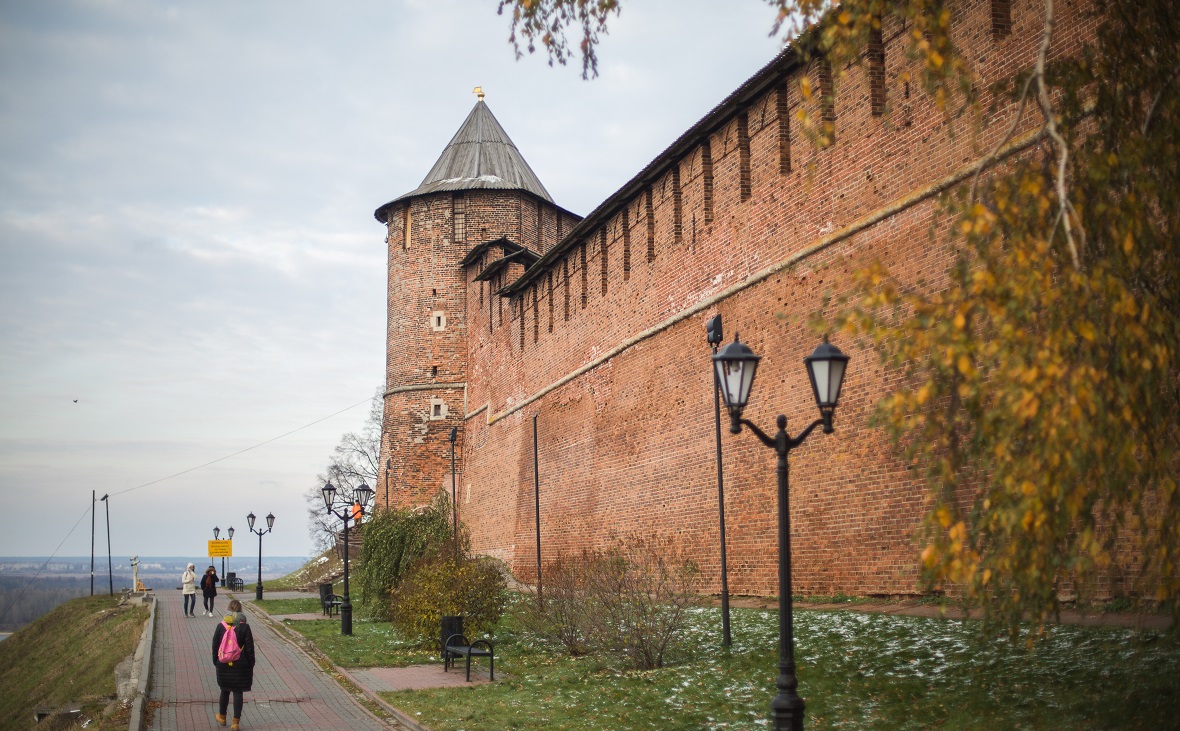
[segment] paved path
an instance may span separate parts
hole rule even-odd
[[[264,621],[254,621],[254,611],[247,603],[246,610],[254,634],[257,658],[252,692],[246,693],[242,721],[243,730],[265,729],[360,730],[400,728],[395,722],[384,722],[369,713],[301,651],[274,633]],[[211,658],[212,635],[220,617],[183,618],[180,593],[167,593],[158,596],[155,642],[150,699],[155,707],[150,727],[154,731],[180,731],[217,729],[214,719],[219,691]],[[217,600],[218,610],[224,611],[229,598],[221,594]]]

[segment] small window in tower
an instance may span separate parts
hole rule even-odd
[[[463,243],[466,238],[465,199],[464,193],[460,192],[456,192],[453,196],[452,201],[452,211],[453,233],[454,241],[458,243]]]
[[[437,397],[431,398],[430,407],[430,420],[441,420],[447,418],[448,414],[448,410],[445,401]]]
[[[432,378],[437,378],[438,374],[438,367],[436,366],[432,366],[431,368],[431,372]]]
[[[431,323],[433,331],[438,332],[444,331],[446,328],[446,315],[442,310],[432,312]]]
[[[437,296],[437,289],[432,289],[432,296]]]

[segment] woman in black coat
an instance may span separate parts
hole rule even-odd
[[[215,630],[212,643],[212,657],[216,672],[217,683],[221,690],[219,700],[219,711],[215,719],[222,726],[226,726],[226,715],[230,694],[233,693],[233,731],[238,731],[243,704],[243,692],[252,690],[253,671],[255,663],[255,646],[251,628],[247,622],[239,601],[235,599],[228,604],[230,613],[223,622],[219,622]],[[226,631],[234,632],[241,650],[240,659],[224,664],[218,660],[219,649]]]
[[[214,617],[214,604],[217,593],[217,588],[219,580],[214,567],[210,566],[206,571],[199,584],[203,594],[203,602],[206,615],[210,617]]]

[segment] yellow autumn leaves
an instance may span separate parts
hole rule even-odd
[[[982,202],[960,198],[947,204],[962,245],[946,287],[936,291],[893,277],[879,262],[858,271],[859,298],[841,314],[840,325],[847,334],[870,341],[890,366],[909,375],[906,383],[879,402],[880,421],[891,434],[907,463],[925,465],[933,499],[920,561],[929,584],[947,586],[985,607],[993,621],[1013,628],[1024,615],[1045,621],[1056,611],[1061,587],[1081,590],[1115,562],[1128,560],[1133,527],[1148,542],[1164,538],[1176,521],[1165,506],[1178,502],[1167,469],[1175,464],[1174,443],[1160,437],[1146,417],[1164,411],[1176,359],[1176,332],[1170,316],[1135,279],[1098,259],[1079,272],[1051,234],[1053,207],[1047,204],[1042,167],[1029,159],[1009,176],[988,184]],[[1161,578],[1175,586],[1177,537],[1173,535],[1163,555],[1153,562],[1148,583]],[[1123,555],[1114,550],[1116,535],[1125,539]],[[1120,231],[1115,247],[1129,249]]]

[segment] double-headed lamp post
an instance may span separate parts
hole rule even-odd
[[[271,532],[276,517],[272,514],[266,515],[267,530],[255,529],[254,525],[256,518],[252,511],[247,517],[248,526],[251,532],[257,534],[259,538],[258,569],[258,576],[256,586],[256,601],[261,601],[263,598],[263,589],[261,571],[262,535]]]
[[[374,491],[363,483],[348,495],[328,482],[321,490],[327,512],[342,520],[344,528],[344,592],[340,608],[341,626],[341,635],[352,636],[352,607],[349,588],[349,520],[359,521],[367,508]],[[354,512],[356,504],[360,506],[360,511]]]
[[[222,556],[222,571],[220,577],[221,586],[226,587],[225,556]],[[234,531],[233,527],[228,527],[227,534],[228,539],[232,541]],[[213,531],[215,540],[219,540],[220,528],[218,527],[214,527]]]
[[[848,357],[826,340],[804,359],[821,416],[794,438],[786,433],[786,417],[780,414],[776,421],[778,431],[772,438],[740,415],[746,406],[760,357],[734,337],[735,341],[722,348],[713,358],[724,401],[731,417],[730,433],[738,434],[744,424],[767,446],[775,450],[777,457],[779,578],[779,675],[777,679],[777,693],[771,704],[773,727],[776,731],[802,731],[805,703],[798,694],[793,651],[793,630],[788,473],[788,455],[791,450],[801,445],[815,427],[822,425],[824,433],[832,433],[834,412],[838,402]]]

